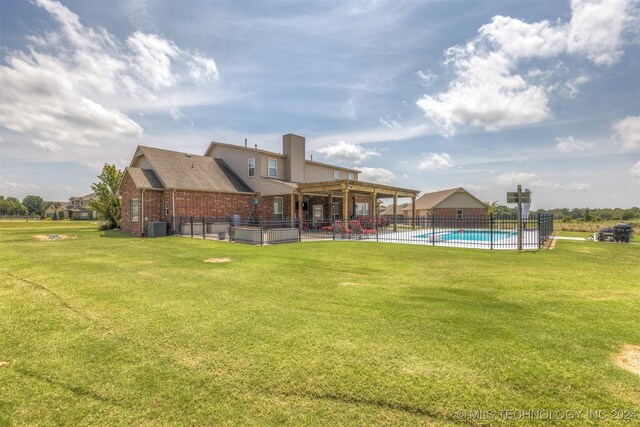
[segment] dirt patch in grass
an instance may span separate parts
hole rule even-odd
[[[338,286],[352,287],[355,286],[362,286],[363,284],[364,283],[348,282],[341,282],[337,284],[339,285]]]
[[[35,235],[34,238],[40,241],[46,241],[65,240],[69,238],[69,236],[68,235],[60,234],[54,234],[50,235]]]
[[[9,366],[10,363],[7,361],[0,361],[0,368]]]
[[[613,356],[613,362],[618,366],[630,372],[640,376],[640,346],[636,346],[627,344],[623,347],[621,352]]]
[[[204,260],[205,263],[228,263],[233,261],[229,258],[209,258]]]

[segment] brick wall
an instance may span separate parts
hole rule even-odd
[[[463,217],[474,216],[480,216],[478,215],[487,216],[488,214],[488,208],[468,208],[464,209],[460,209],[463,211]],[[437,216],[456,216],[459,209],[455,208],[437,208],[433,210]],[[427,212],[429,216],[432,212]]]
[[[141,235],[141,222],[144,216],[150,222],[165,222],[171,224],[172,217],[175,213],[175,225],[177,229],[180,217],[228,218],[231,214],[239,214],[243,220],[248,217],[251,210],[251,205],[254,195],[250,194],[217,193],[177,190],[150,190],[144,190],[144,213],[142,199],[142,190],[137,190],[127,174],[119,192],[122,198],[122,210],[121,231],[137,236]],[[131,214],[131,201],[135,198],[139,199],[138,210],[138,221],[132,221]],[[146,234],[147,228],[145,223],[144,234]],[[175,199],[175,211],[173,204]]]
[[[121,201],[121,231],[138,236],[140,235],[140,222],[134,222],[131,218],[131,209],[130,200],[136,198],[141,199],[141,191],[137,190],[133,182],[130,178],[128,174],[126,174],[120,189]]]

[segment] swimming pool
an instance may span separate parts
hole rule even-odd
[[[455,241],[458,242],[479,242],[490,243],[493,234],[493,242],[495,242],[517,236],[517,232],[513,231],[499,231],[483,230],[479,230],[453,230],[426,234],[415,236],[418,238],[423,238],[431,240],[434,236],[436,241],[451,242]]]

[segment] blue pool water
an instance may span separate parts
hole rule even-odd
[[[492,234],[490,230],[466,230],[462,231],[458,230],[452,230],[454,231],[439,232],[435,234],[437,240],[444,241],[477,242],[490,242]],[[513,237],[517,236],[517,232],[513,231],[493,231],[493,241],[495,242],[509,237]],[[429,234],[419,235],[415,237],[431,239],[432,235],[430,232]]]

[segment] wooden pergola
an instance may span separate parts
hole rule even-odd
[[[393,223],[394,231],[397,231],[397,201],[398,197],[410,197],[412,200],[412,227],[415,228],[416,206],[416,198],[420,191],[409,189],[362,181],[350,180],[344,180],[335,180],[318,182],[298,183],[291,195],[291,210],[292,226],[294,225],[295,209],[294,197],[297,193],[298,201],[298,218],[302,218],[303,214],[303,205],[302,201],[305,194],[326,194],[329,199],[329,205],[331,206],[333,202],[333,196],[336,194],[341,194],[343,198],[342,214],[343,220],[348,220],[348,206],[349,194],[356,194],[372,196],[374,209],[374,220],[377,224],[378,214],[376,207],[378,198],[393,198]],[[300,221],[300,226],[302,231],[302,221]]]

